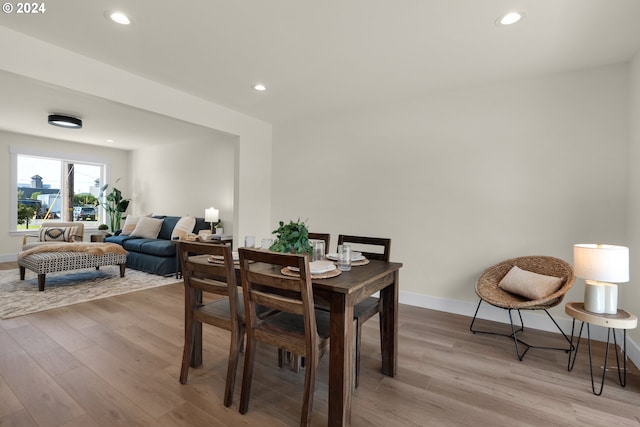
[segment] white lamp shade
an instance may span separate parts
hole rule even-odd
[[[576,244],[574,247],[574,271],[575,275],[584,279],[594,281],[621,283],[629,282],[629,251],[628,247],[600,244]]]
[[[219,210],[214,208],[215,207],[213,207],[205,209],[205,222],[211,222],[209,223],[218,222],[219,220]]]

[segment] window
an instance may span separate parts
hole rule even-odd
[[[98,208],[97,203],[101,183],[105,182],[106,164],[98,161],[89,161],[85,159],[73,159],[27,152],[23,150],[17,151],[12,146],[12,168],[14,172],[12,177],[15,181],[12,186],[13,206],[17,206],[11,217],[13,230],[38,229],[43,220],[82,221],[88,226],[97,226],[104,211]]]

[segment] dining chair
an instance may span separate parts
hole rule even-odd
[[[293,354],[289,352],[279,351],[278,354],[278,361],[279,367],[283,367],[287,363],[292,371],[299,372],[302,366],[303,368],[305,363],[304,358],[303,358],[296,354]],[[308,235],[309,240],[320,240],[324,241],[325,245],[325,250],[328,254],[329,250],[330,240],[330,233],[317,233],[309,232]],[[326,312],[325,307],[318,307]]]
[[[249,400],[256,350],[257,341],[273,345],[283,350],[305,357],[306,361],[302,411],[300,425],[309,425],[311,419],[316,371],[319,360],[328,347],[329,337],[329,313],[315,311],[308,254],[286,254],[247,248],[239,248],[240,264],[245,311],[247,337],[239,412],[243,414],[248,411]],[[265,319],[259,319],[257,310],[258,304],[279,311]],[[284,275],[280,272],[287,267],[298,268],[297,276]]]
[[[331,235],[328,233],[317,233],[309,232],[307,237],[311,240],[323,240],[325,243],[325,251],[329,253],[330,237]]]
[[[185,339],[180,377],[180,383],[186,384],[190,365],[199,364],[202,359],[202,345],[195,349],[196,337],[202,343],[202,322],[231,332],[224,399],[224,405],[228,407],[232,404],[239,354],[242,348],[245,330],[244,307],[239,297],[235,273],[231,246],[223,244],[195,243],[180,241],[178,245],[178,251],[181,262],[185,294]],[[211,302],[203,303],[203,292],[219,295],[224,297]],[[216,262],[210,262],[199,255],[215,257]]]
[[[338,245],[346,244],[350,244],[353,250],[360,252],[369,260],[377,260],[389,262],[390,258],[390,253],[391,239],[387,238],[367,237],[362,236],[344,235],[338,235]],[[360,358],[362,334],[362,324],[379,313],[381,308],[380,299],[376,297],[370,297],[354,306],[355,338],[355,371],[354,386],[356,389],[359,385],[360,367]],[[380,330],[380,336],[382,340],[382,330]]]

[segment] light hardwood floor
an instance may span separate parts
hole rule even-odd
[[[177,284],[6,320],[0,320],[0,426],[293,426],[299,423],[304,374],[276,368],[276,351],[266,345],[259,347],[249,411],[245,416],[238,413],[240,369],[233,407],[225,408],[222,403],[229,333],[205,325],[203,366],[190,371],[188,385],[179,384],[178,379],[183,339],[183,298],[181,285]],[[640,425],[640,374],[631,366],[626,389],[618,386],[614,372],[609,372],[602,397],[592,395],[586,350],[580,353],[573,372],[567,372],[567,354],[558,351],[530,350],[522,363],[516,360],[512,342],[500,337],[470,334],[468,317],[401,305],[399,317],[399,370],[395,379],[380,374],[378,323],[374,318],[364,325],[361,382],[353,397],[352,425],[359,426],[477,426],[556,425],[560,426]],[[321,360],[316,385],[313,426],[326,426],[328,358]],[[555,335],[531,331],[528,338],[561,344]],[[16,268],[14,263],[3,263],[0,268]],[[483,321],[483,326],[500,327]],[[602,344],[596,356],[602,357]]]

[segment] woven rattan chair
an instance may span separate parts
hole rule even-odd
[[[470,327],[471,333],[482,333],[505,336],[514,340],[517,358],[522,361],[527,351],[531,348],[562,350],[569,353],[573,348],[571,341],[547,310],[560,304],[568,290],[572,287],[575,280],[573,269],[567,262],[557,258],[546,256],[526,256],[507,260],[488,268],[480,275],[475,284],[475,290],[480,299]],[[559,289],[546,297],[534,300],[530,300],[503,290],[498,285],[502,278],[510,271],[514,265],[521,269],[540,274],[562,278],[563,282]],[[543,310],[553,322],[568,343],[569,348],[561,348],[538,346],[526,343],[518,337],[519,333],[525,330],[522,318],[521,310]],[[506,334],[474,329],[474,324],[482,302],[507,310],[511,327],[511,334]],[[520,319],[520,325],[517,329],[514,325],[512,313],[513,309],[517,311]],[[519,343],[525,347],[521,353]]]

